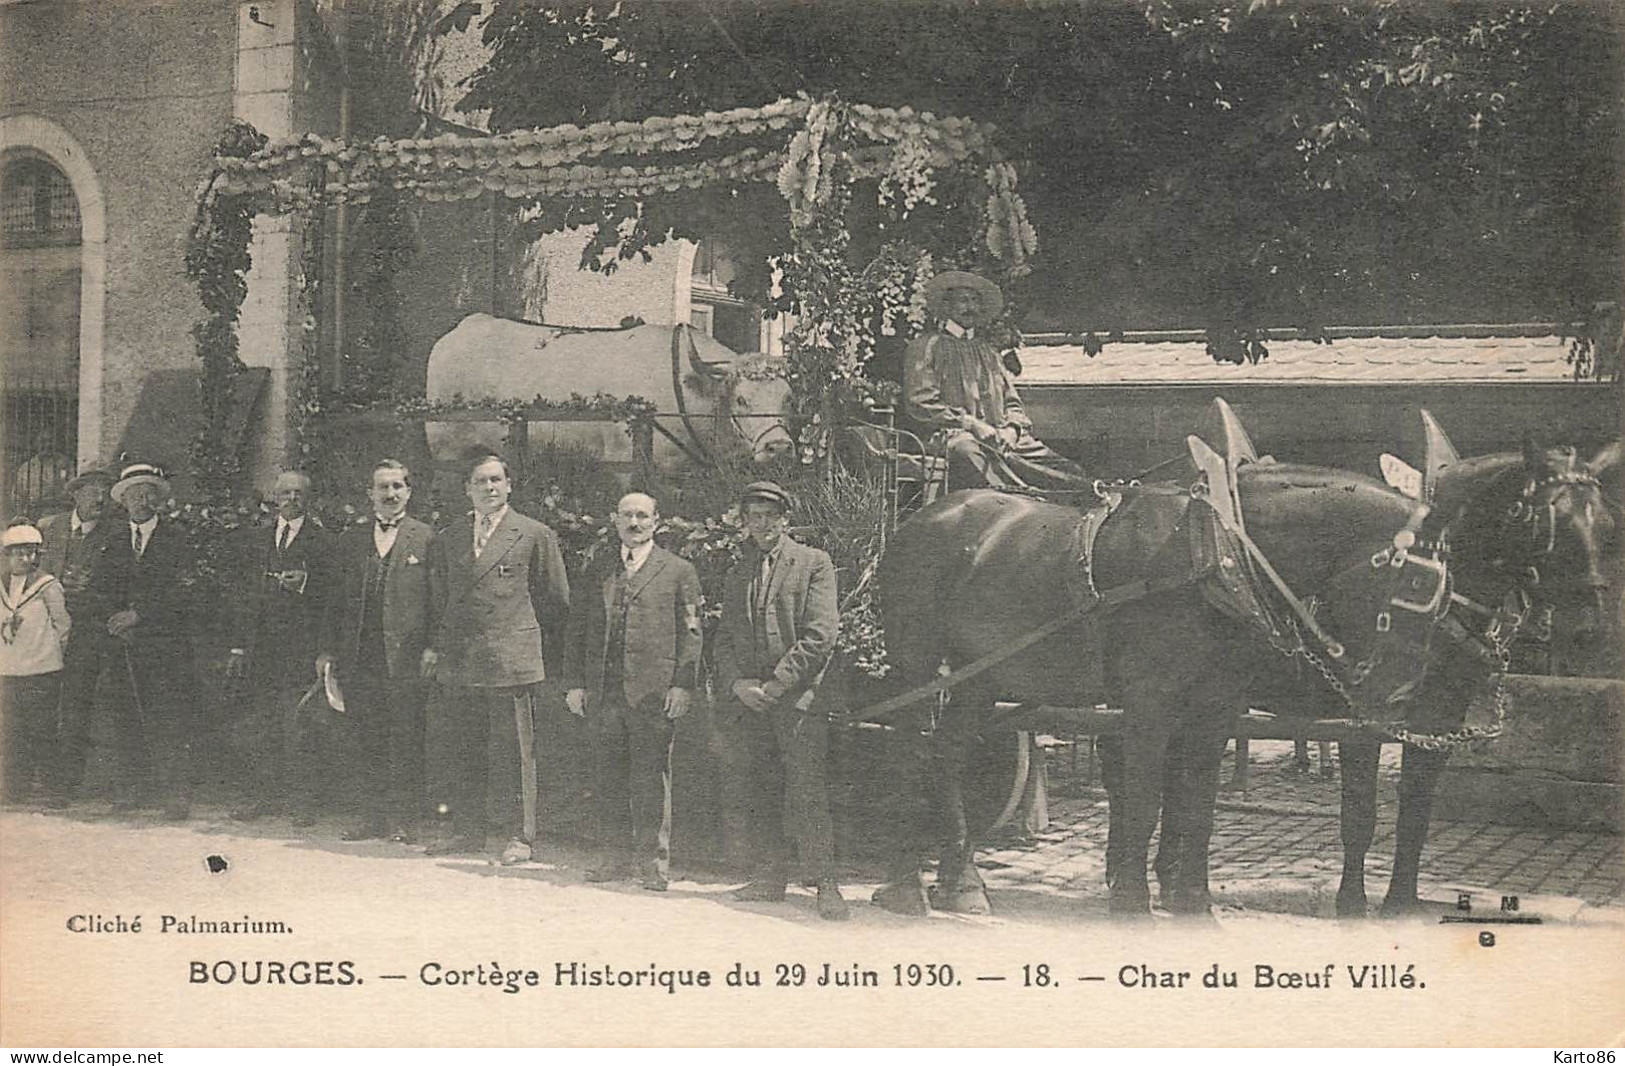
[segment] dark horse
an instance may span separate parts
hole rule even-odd
[[[1457,638],[1434,643],[1435,660],[1408,720],[1417,740],[1403,747],[1393,871],[1381,912],[1389,917],[1419,910],[1417,882],[1435,788],[1452,746],[1433,739],[1462,729],[1472,694],[1494,703],[1497,697],[1495,671],[1505,671],[1510,643],[1559,610],[1579,620],[1580,636],[1595,647],[1608,647],[1616,637],[1614,608],[1608,601],[1607,549],[1616,524],[1599,482],[1621,459],[1618,441],[1599,451],[1589,462],[1580,462],[1574,449],[1536,447],[1460,460],[1433,420],[1424,411],[1435,466],[1424,473],[1424,496],[1433,503],[1423,534],[1447,537],[1460,627],[1448,627]],[[1365,859],[1374,834],[1379,743],[1375,740],[1340,743],[1344,869],[1336,903],[1339,917],[1362,917],[1368,912],[1364,885]]]
[[[1556,608],[1572,611],[1595,646],[1606,647],[1613,627],[1608,603],[1605,553],[1616,526],[1598,482],[1620,460],[1617,442],[1602,450],[1588,463],[1579,462],[1573,448],[1535,448],[1461,460],[1438,424],[1423,410],[1429,467],[1409,489],[1432,504],[1421,538],[1448,545],[1453,587],[1454,620],[1435,643],[1425,682],[1415,695],[1398,738],[1404,739],[1393,873],[1381,913],[1391,916],[1416,911],[1420,856],[1427,834],[1434,788],[1455,744],[1487,736],[1483,726],[1466,726],[1470,702],[1481,699],[1493,722],[1510,645]],[[1365,862],[1375,829],[1378,762],[1385,731],[1377,729],[1367,739],[1340,741],[1344,867],[1336,903],[1339,917],[1366,917]],[[1298,715],[1336,717],[1347,710],[1317,679],[1272,678],[1249,701],[1264,697]],[[1183,841],[1180,821],[1165,812],[1156,870],[1165,889],[1193,876],[1175,869],[1179,862],[1196,859]],[[1102,745],[1109,792],[1119,792],[1121,756],[1113,740]]]
[[[921,873],[927,834],[920,828],[921,849],[902,857],[875,902],[902,913],[921,913],[933,902],[942,909],[979,914],[989,908],[963,803],[967,752],[994,701],[1073,706],[1109,701],[1123,707],[1123,801],[1112,813],[1120,870],[1110,889],[1113,914],[1148,914],[1147,851],[1162,805],[1165,766],[1169,776],[1168,801],[1181,826],[1184,880],[1163,898],[1176,910],[1207,911],[1206,861],[1220,757],[1236,710],[1261,677],[1281,670],[1290,655],[1307,656],[1370,717],[1391,718],[1420,680],[1447,575],[1437,561],[1407,554],[1427,509],[1361,474],[1288,464],[1251,464],[1236,471],[1237,493],[1247,533],[1281,581],[1264,585],[1262,616],[1242,621],[1209,603],[1210,586],[1178,578],[1192,571],[1192,527],[1212,520],[1209,505],[1178,486],[1149,486],[1130,494],[1099,532],[1089,573],[1079,564],[1079,510],[988,490],[955,493],[923,510],[900,527],[878,569],[888,652],[903,682],[929,681],[943,663],[959,668],[1075,609],[1092,587],[1116,604],[1083,616],[955,688],[933,731],[933,775],[943,822],[936,894],[927,898]],[[1254,564],[1239,550],[1219,550],[1219,567],[1246,570]],[[1419,587],[1432,587],[1423,610],[1396,610]],[[1383,549],[1406,557],[1395,567],[1370,563]]]

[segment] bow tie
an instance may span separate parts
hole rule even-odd
[[[382,532],[387,532],[399,526],[402,520],[401,518],[396,518],[391,520],[387,520],[382,518],[375,519],[377,529]]]

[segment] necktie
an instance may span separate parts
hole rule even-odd
[[[277,547],[277,551],[279,555],[285,553],[291,536],[291,523],[283,522],[282,528]]]
[[[634,567],[634,551],[630,548],[623,548],[623,565],[625,570],[630,574]]]
[[[763,554],[760,569],[756,579],[756,585],[754,601],[759,611],[767,602],[772,563],[772,554]]]
[[[475,553],[477,557],[482,553],[494,528],[494,515],[483,515],[480,520],[476,536]]]
[[[144,549],[144,542],[143,531],[140,526],[132,525],[132,549],[137,558],[141,557]]]
[[[399,518],[390,520],[381,518],[376,519],[377,530],[387,533],[397,527],[401,523]]]

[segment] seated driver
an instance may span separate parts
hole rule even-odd
[[[909,343],[905,356],[903,388],[905,414],[930,430],[943,433],[948,457],[948,488],[1083,488],[1084,473],[1078,466],[1037,440],[1014,383],[993,344],[977,335],[1003,310],[1003,296],[997,285],[974,273],[952,271],[933,276],[927,287],[927,305],[940,326]]]

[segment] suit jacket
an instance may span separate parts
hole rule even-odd
[[[76,551],[75,573],[69,574],[68,558],[72,536],[71,511],[48,516],[39,525],[44,540],[40,569],[58,578],[62,583],[68,610],[81,625],[92,626],[92,619],[99,618],[94,628],[103,633],[106,619],[113,612],[95,599],[93,592],[97,587],[94,573],[107,565],[106,558],[110,547],[109,530],[117,530],[128,536],[128,522],[114,509],[100,519],[94,531],[82,540]]]
[[[622,669],[623,692],[619,694],[632,707],[673,687],[694,688],[702,642],[700,618],[701,592],[697,572],[689,562],[657,546],[625,586],[626,625]],[[610,613],[613,608],[616,580],[622,569],[618,549],[610,564],[596,573],[594,585],[602,594],[580,593],[571,608],[564,660],[565,687],[586,689],[595,704],[605,698]]]
[[[193,633],[192,573],[196,557],[184,528],[160,516],[139,558],[133,552],[128,518],[109,515],[107,529],[98,528],[100,562],[93,571],[91,595],[97,616],[83,622],[105,629],[109,616],[124,610],[134,610],[140,622],[130,633],[133,648],[144,648],[160,654],[190,652]]]
[[[235,583],[236,596],[232,616],[231,646],[246,649],[254,676],[282,683],[308,681],[319,646],[328,600],[335,592],[335,535],[308,515],[283,552],[278,552],[276,523],[246,531],[236,555],[242,569]],[[269,575],[287,572],[290,579],[284,583]],[[296,584],[292,575],[304,573],[303,582]]]
[[[437,675],[442,684],[471,687],[505,687],[531,684],[545,679],[543,626],[561,637],[566,629],[570,592],[557,538],[549,527],[510,508],[477,558],[473,552],[474,516],[464,516],[437,536],[432,563],[442,590],[443,606],[432,645],[440,656]]]
[[[431,562],[436,537],[431,527],[415,518],[403,517],[384,574],[382,618],[386,670],[390,677],[408,678],[417,676],[421,654],[430,641],[439,597]],[[376,556],[371,517],[349,527],[338,539],[332,551],[337,573],[333,580],[333,593],[326,604],[321,646],[323,652],[334,657],[342,670],[358,662],[363,651],[360,642],[365,606],[365,586],[371,559]]]
[[[761,556],[752,546],[725,577],[723,614],[714,654],[722,693],[730,693],[734,682],[744,677],[761,680],[768,695],[777,702],[794,701],[800,705],[815,686],[834,649],[839,621],[836,573],[831,559],[822,550],[797,543],[784,536],[779,543],[779,557],[773,567],[761,622],[765,633],[765,648],[759,656],[755,634],[756,610],[750,595],[752,580],[760,572]]]

